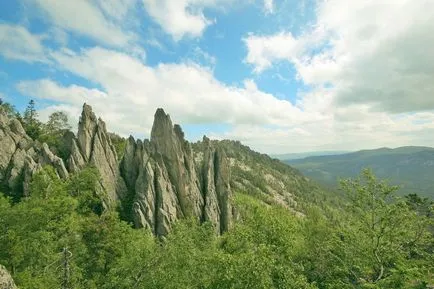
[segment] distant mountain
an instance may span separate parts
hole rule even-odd
[[[269,155],[273,158],[275,158],[281,160],[291,160],[302,159],[307,157],[316,156],[338,155],[349,153],[351,153],[348,151],[317,151],[313,152],[294,153],[280,154]]]
[[[327,186],[336,186],[340,178],[356,177],[363,168],[371,168],[379,178],[388,179],[392,184],[401,185],[401,194],[413,193],[417,193],[423,196],[434,198],[434,148],[430,147],[407,146],[393,149],[387,148],[383,148],[372,150],[364,150],[351,153],[336,155],[314,156],[308,157],[301,159],[287,159],[284,162],[293,166],[315,181]]]

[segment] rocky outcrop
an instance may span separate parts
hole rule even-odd
[[[119,160],[112,140],[113,136],[108,133],[104,122],[96,116],[89,105],[84,104],[78,127],[77,135],[71,132],[66,133],[62,141],[62,156],[66,162],[54,154],[46,144],[42,144],[28,137],[19,121],[9,117],[0,111],[0,191],[18,199],[29,194],[29,185],[34,174],[45,165],[53,166],[59,178],[66,178],[88,166],[93,166],[100,172],[100,179],[94,190],[99,195],[106,210],[121,204],[121,217],[133,222],[135,226],[149,228],[157,236],[167,235],[175,221],[186,217],[195,219],[201,222],[209,222],[214,226],[216,233],[222,233],[229,229],[236,216],[236,212],[232,206],[232,189],[253,194],[268,203],[275,203],[291,209],[296,206],[295,195],[310,188],[303,177],[291,168],[266,156],[254,152],[237,142],[227,141],[211,141],[205,137],[199,142],[192,144],[185,140],[183,131],[179,125],[173,124],[169,115],[159,108],[155,114],[150,140],[136,140],[132,137],[126,140],[124,152]],[[119,150],[123,145],[121,137],[113,138]]]
[[[155,114],[154,122],[151,133],[151,144],[155,150],[154,155],[158,155],[162,161],[161,165],[167,168],[168,175],[173,186],[181,208],[183,215],[188,216],[199,216],[204,203],[199,188],[200,185],[194,167],[192,151],[189,143],[184,138],[184,134],[179,125],[173,126],[170,117],[162,109],[158,109]]]
[[[230,178],[230,167],[224,152],[205,138],[199,153],[203,156],[200,160],[195,158],[198,152],[193,152],[192,145],[185,140],[183,131],[179,125],[173,125],[169,115],[161,109],[156,110],[150,140],[136,140],[131,136],[127,141],[123,157],[119,161],[104,121],[98,119],[89,105],[84,104],[78,127],[77,137],[71,132],[66,133],[63,139],[66,149],[66,163],[52,152],[47,144],[40,144],[27,136],[19,121],[0,115],[0,181],[12,191],[21,191],[23,195],[28,195],[30,182],[34,174],[45,165],[53,166],[59,178],[65,178],[89,165],[93,166],[100,172],[100,181],[95,191],[101,198],[107,209],[121,203],[124,216],[134,222],[135,226],[149,228],[157,236],[167,235],[176,219],[187,217],[212,223],[217,233],[222,233],[229,228],[232,217]]]
[[[131,210],[136,227],[148,227],[157,235],[164,235],[169,231],[172,223],[176,220],[183,217],[193,217],[200,221],[210,221],[214,226],[219,234],[228,229],[230,222],[230,213],[231,209],[229,203],[230,194],[229,177],[229,167],[225,159],[224,154],[210,147],[206,152],[206,157],[199,166],[195,162],[191,145],[184,138],[184,134],[179,125],[173,125],[171,119],[162,109],[158,109],[155,115],[150,141],[136,141],[131,136],[128,140],[121,166],[121,170],[129,191],[133,193]]]
[[[62,160],[51,152],[47,145],[34,141],[27,136],[21,124],[17,119],[9,118],[0,110],[0,183],[4,192],[15,197],[28,194],[28,186],[32,175],[45,165],[53,165],[58,176],[62,178],[67,178],[69,174],[64,165]]]
[[[90,106],[86,104],[84,104],[78,127],[77,138],[70,136],[70,155],[67,162],[69,171],[75,172],[87,165],[91,165],[97,168],[101,177],[100,184],[108,199],[104,201],[106,206],[110,206],[120,200],[126,197],[127,191],[124,180],[121,178],[118,163],[116,152],[108,135],[105,123],[101,119],[97,119]]]
[[[0,289],[15,289],[17,288],[11,276],[4,266],[0,265]]]
[[[132,204],[130,209],[133,221],[136,227],[145,227],[151,229],[154,234],[159,235],[164,235],[168,233],[170,229],[170,225],[182,215],[175,191],[169,177],[168,172],[161,157],[152,152],[150,143],[148,141],[142,142],[141,140],[135,141],[133,137],[129,137],[125,152],[121,165],[121,171],[127,185]]]
[[[203,141],[204,148],[200,159],[196,159],[197,165],[201,170],[201,177],[202,191],[204,202],[203,219],[219,225],[215,228],[221,233],[227,230],[230,224],[231,220],[232,209],[230,203],[230,197],[231,193],[230,184],[230,167],[224,152],[220,149],[213,146],[208,138],[204,136]]]

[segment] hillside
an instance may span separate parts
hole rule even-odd
[[[200,142],[192,144],[185,140],[183,131],[179,125],[173,125],[169,115],[161,109],[156,110],[150,140],[137,140],[132,137],[124,139],[108,132],[105,122],[94,114],[90,106],[85,104],[80,118],[77,134],[67,131],[58,137],[57,148],[42,142],[44,138],[32,139],[26,132],[18,119],[2,113],[0,120],[0,182],[2,191],[15,200],[30,196],[30,185],[33,176],[45,166],[49,165],[54,167],[56,175],[62,179],[67,179],[88,167],[95,167],[100,177],[94,191],[105,209],[118,208],[124,219],[133,223],[136,228],[148,228],[157,236],[167,235],[175,221],[183,218],[192,217],[202,222],[210,221],[218,233],[226,232],[233,222],[236,211],[232,203],[234,192],[245,192],[269,204],[278,204],[297,212],[297,198],[310,191],[310,184],[299,172],[265,155],[260,155],[237,142],[227,141],[211,141],[206,137]],[[62,157],[56,156],[56,151],[63,151]]]
[[[352,153],[338,155],[324,156],[314,156],[296,160],[285,160],[284,162],[293,166],[301,171],[307,176],[322,184],[333,187],[337,185],[339,178],[356,177],[363,168],[371,168],[377,176],[384,179],[388,179],[391,183],[401,186],[400,194],[416,193],[428,197],[434,198],[434,184],[433,180],[434,172],[434,148],[426,147],[409,146],[394,149],[386,148],[382,148],[374,150],[364,150]]]
[[[132,137],[125,139],[109,132],[105,122],[94,114],[91,107],[84,104],[76,135],[68,129],[66,116],[59,112],[53,113],[46,124],[36,120],[37,112],[20,114],[0,105],[0,281],[10,287],[27,288],[125,288],[210,288],[254,288],[316,289],[331,288],[426,288],[433,283],[432,220],[432,204],[416,196],[405,200],[389,201],[395,190],[366,172],[361,176],[362,182],[347,181],[344,187],[350,198],[334,202],[296,169],[266,155],[258,153],[236,141],[226,140],[221,141],[211,140],[204,136],[202,142],[188,143],[182,130],[161,108],[156,111],[150,139],[138,140]]]
[[[290,160],[301,159],[314,156],[321,156],[334,155],[338,155],[342,154],[349,153],[349,151],[315,151],[313,152],[292,153],[280,154],[275,154],[269,155],[273,158],[275,158],[281,160]]]

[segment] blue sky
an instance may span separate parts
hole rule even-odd
[[[407,0],[389,1],[253,0],[77,0],[25,0],[0,2],[0,95],[22,111],[30,99],[36,99],[42,120],[57,109],[69,113],[72,124],[76,122],[83,102],[89,103],[106,122],[109,129],[125,136],[148,137],[155,109],[162,106],[172,117],[173,121],[182,124],[188,139],[195,141],[205,134],[212,137],[237,139],[264,153],[284,153],[322,150],[350,150],[388,146],[415,145],[432,145],[434,141],[434,97],[433,92],[434,54],[429,47],[433,42],[434,4],[430,1],[417,3]]]

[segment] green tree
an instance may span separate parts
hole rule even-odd
[[[72,196],[76,197],[79,203],[78,208],[79,212],[83,214],[94,213],[98,215],[102,214],[104,209],[103,207],[102,196],[98,195],[97,191],[100,187],[99,182],[100,176],[98,170],[94,167],[86,167],[81,170],[69,178],[67,187],[68,191]]]
[[[69,123],[68,118],[66,113],[61,111],[56,111],[51,114],[46,124],[42,127],[42,131],[39,137],[39,141],[47,143],[52,151],[59,156],[65,160],[68,156],[69,152],[69,148],[64,137],[65,133],[69,131],[71,127]]]
[[[19,115],[19,114],[15,107],[9,103],[2,100],[4,99],[0,98],[0,110],[4,112],[8,117],[15,117]]]
[[[61,253],[63,247],[71,247],[78,251],[80,240],[77,234],[79,226],[79,219],[76,211],[77,201],[67,194],[64,184],[58,178],[51,167],[45,167],[35,175],[30,187],[30,197],[22,200],[15,205],[11,205],[10,201],[4,198],[0,198],[0,262],[11,269],[14,278],[19,288],[60,288],[61,272],[58,268],[61,263]],[[78,269],[70,279],[74,284],[79,276]],[[77,267],[72,263],[71,268]]]
[[[22,119],[23,126],[26,132],[31,138],[35,140],[39,139],[40,136],[42,132],[42,124],[38,119],[38,113],[37,113],[35,101],[33,99],[29,101],[28,106],[27,106]]]
[[[426,273],[420,263],[426,256],[415,257],[415,252],[423,251],[426,244],[432,237],[428,230],[428,218],[420,216],[414,211],[409,208],[406,202],[396,196],[397,186],[391,186],[385,182],[378,180],[370,170],[364,170],[360,178],[355,180],[350,179],[342,181],[342,187],[349,197],[350,203],[347,208],[347,221],[342,224],[341,250],[346,261],[342,264],[352,264],[346,268],[356,277],[354,281],[368,288],[410,288],[409,282],[422,278]]]
[[[50,133],[54,134],[59,133],[63,133],[71,129],[71,127],[68,121],[68,118],[66,113],[62,111],[57,111],[50,114],[47,124],[46,122],[46,128]]]
[[[127,142],[128,141],[124,138],[114,133],[108,133],[109,137],[114,147],[117,154],[118,160],[121,160],[123,156]]]

